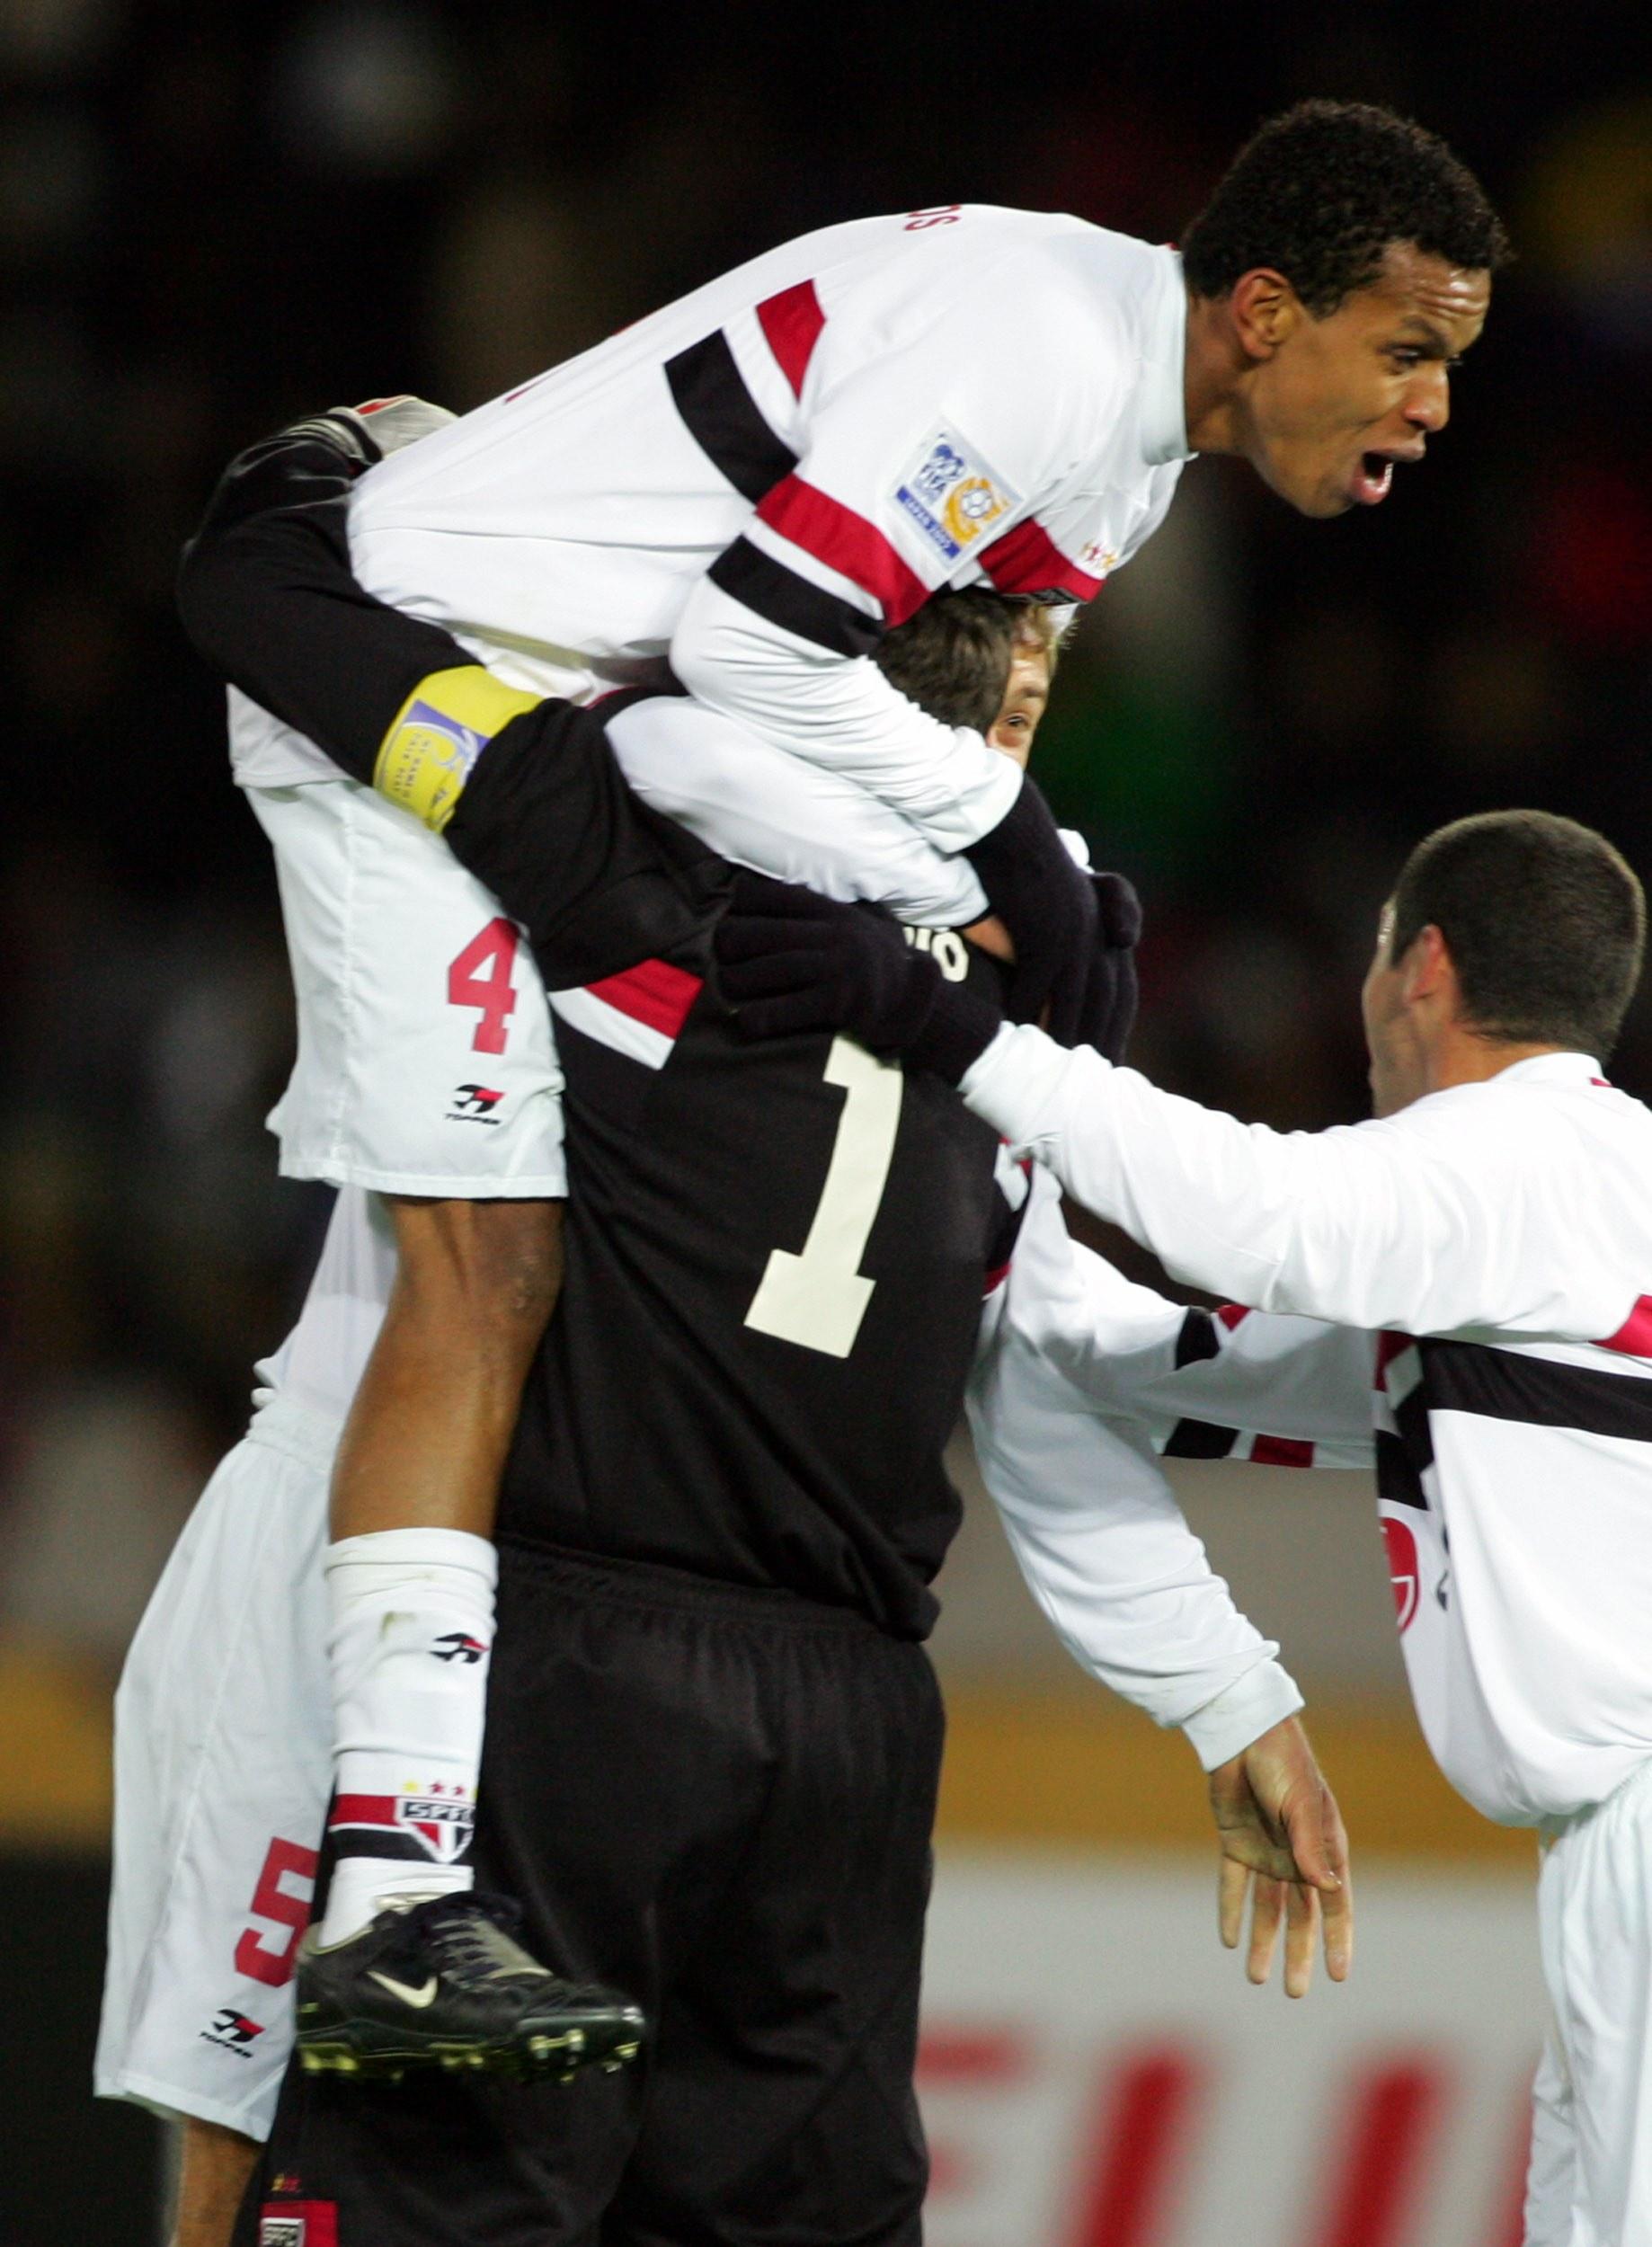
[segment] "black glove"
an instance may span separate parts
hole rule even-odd
[[[835,903],[801,887],[742,871],[735,878],[732,904],[716,929],[715,946],[721,993],[735,1009],[740,1030],[756,1038],[829,1029],[845,1031],[875,1052],[901,1055],[910,1065],[934,1070],[955,1085],[1001,1026],[995,1010],[964,985],[947,982],[933,958],[910,943],[899,924],[876,907]]]
[[[1137,1008],[1138,986],[1134,953],[1141,933],[1142,918],[1139,899],[1130,882],[1115,873],[1101,873],[1090,876],[1097,908],[1097,928],[1076,1043],[1092,1046],[1115,1066],[1122,1063]]]
[[[992,910],[1004,922],[1015,946],[1016,960],[1008,1000],[1008,1018],[1017,1022],[1036,1022],[1048,1006],[1047,1029],[1059,1041],[1070,1044],[1079,1035],[1097,942],[1097,906],[1090,877],[1070,857],[1042,795],[1030,780],[1026,780],[1001,823],[964,852],[977,873]]]

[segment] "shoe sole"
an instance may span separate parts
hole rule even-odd
[[[410,2071],[485,2074],[527,2082],[553,2078],[566,2084],[583,2068],[594,2067],[611,2074],[635,2058],[640,2048],[640,2034],[625,2030],[623,2042],[600,2041],[589,2051],[586,2029],[578,2027],[555,2034],[537,2030],[509,2045],[434,2039],[410,2046],[394,2040],[394,2032],[375,2022],[352,2022],[298,2034],[298,2049],[301,2066],[307,2074],[333,2074],[356,2081],[399,2081]]]

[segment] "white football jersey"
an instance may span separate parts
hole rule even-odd
[[[1408,1673],[1426,1736],[1447,1778],[1489,1817],[1532,1825],[1603,1800],[1652,1754],[1652,1117],[1580,1053],[1545,1054],[1425,1099],[1389,1118],[1319,1133],[1276,1134],[1164,1094],[1140,1076],[1023,1028],[1005,1031],[964,1079],[969,1105],[1047,1164],[1077,1199],[1154,1248],[1175,1276],[1256,1307],[1256,1317],[1187,1315],[1071,1248],[1069,1272],[1008,1295],[1026,1346],[1057,1363],[1094,1413],[1144,1418],[1159,1447],[1342,1463],[1369,1428]]]
[[[670,670],[701,701],[781,748],[848,775],[899,811],[944,851],[964,848],[999,823],[1020,784],[1016,770],[968,730],[944,727],[899,694],[866,658],[881,635],[940,588],[979,584],[1066,601],[1088,599],[1162,520],[1187,451],[1182,393],[1186,299],[1177,254],[1067,218],[972,206],[857,221],[803,237],[751,262],[375,466],[351,495],[351,536],[355,572],[370,592],[452,630],[480,659],[526,689],[582,697]],[[286,786],[333,769],[273,720],[238,724],[235,755],[244,785]]]

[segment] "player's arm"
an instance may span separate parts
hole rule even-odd
[[[218,484],[200,528],[184,549],[177,586],[181,618],[196,649],[227,680],[312,740],[353,777],[369,784],[386,729],[422,680],[432,674],[474,665],[455,639],[438,626],[404,616],[365,593],[351,575],[345,524],[348,495],[354,479],[377,454],[365,453],[347,417],[319,416],[253,446],[235,458]]]
[[[1514,1129],[1506,1107],[1443,1095],[1379,1121],[1314,1133],[1277,1133],[1170,1095],[1088,1047],[1062,1045],[1033,1026],[994,1024],[966,988],[946,986],[933,965],[875,922],[802,892],[770,884],[742,894],[717,930],[724,990],[754,1034],[830,1026],[936,1070],[961,1088],[969,1107],[1052,1171],[1076,1200],[1155,1251],[1174,1276],[1238,1302],[1355,1328],[1441,1333],[1492,1325],[1512,1332],[1596,1334],[1612,1331],[1623,1313],[1609,1288],[1594,1302],[1554,1292],[1557,1246],[1568,1248],[1570,1181],[1585,1172],[1551,1116],[1537,1103]]]
[[[1028,1322],[990,1305],[968,1402],[978,1461],[1030,1590],[1076,1660],[1161,1724],[1182,1727],[1206,1769],[1221,1843],[1221,1923],[1224,1942],[1237,1943],[1246,1887],[1257,1881],[1248,1968],[1261,1981],[1282,1917],[1286,1928],[1286,1987],[1294,1995],[1306,1989],[1322,1904],[1328,1969],[1338,1980],[1349,1970],[1352,1930],[1345,1834],[1296,1718],[1302,1698],[1275,1658],[1278,1649],[1241,1616],[1185,1520],[1142,1431],[1102,1411],[1029,1337]],[[1059,1270],[1066,1237],[1053,1197],[1046,1195],[1028,1212],[1015,1264]]]
[[[440,834],[572,982],[614,971],[631,961],[609,958],[582,914],[594,890],[631,884],[639,900],[635,913],[601,917],[604,929],[626,920],[647,949],[666,953],[700,925],[696,909],[678,890],[674,850],[626,788],[595,714],[508,688],[475,663],[444,630],[377,601],[352,577],[343,511],[360,465],[322,419],[255,446],[227,471],[182,564],[179,605],[197,649],[234,684],[305,733],[355,778],[374,786]]]
[[[1429,1103],[1390,1118],[1315,1133],[1278,1133],[1173,1096],[1088,1049],[1062,1050],[1035,1029],[1017,1028],[999,1035],[962,1076],[967,1105],[1050,1168],[1077,1200],[1154,1250],[1176,1277],[1242,1302],[1354,1328],[1440,1332],[1482,1325],[1553,1331],[1577,1312],[1551,1300],[1543,1275],[1553,1261],[1532,1251],[1554,1195],[1534,1189],[1550,1168],[1508,1138],[1506,1123],[1471,1103]]]
[[[1184,1306],[1125,1279],[1109,1262],[1070,1238],[1060,1221],[1026,1227],[1003,1291],[999,1346],[1030,1352],[1053,1368],[1096,1412],[1132,1422],[1160,1453],[1321,1467],[1369,1467],[1374,1455],[1371,1420],[1372,1337],[1310,1319],[1227,1307],[1218,1312]],[[1034,1184],[1035,1209],[1059,1203],[1059,1188],[1050,1172],[1039,1170]]]
[[[608,738],[629,786],[650,808],[691,830],[730,861],[789,882],[806,881],[827,897],[879,903],[904,920],[928,927],[968,927],[987,916],[988,901],[967,859],[940,853],[911,825],[850,780],[825,767],[807,765],[689,697],[654,699],[622,711],[608,724]]]
[[[1068,1236],[1056,1195],[1037,1180],[1015,1245],[1009,1280],[987,1302],[967,1399],[978,1461],[1032,1590],[1061,1638],[1084,1666],[1162,1725],[1184,1727],[1207,1769],[1226,1761],[1259,1733],[1302,1707],[1301,1693],[1275,1659],[1279,1650],[1239,1613],[1164,1480],[1147,1432],[1086,1390],[1048,1346],[1070,1319],[1080,1252]],[[1173,1329],[1175,1308],[1153,1299],[1111,1323],[1115,1337],[1155,1348]]]
[[[1148,1440],[1130,1425],[1089,1409],[1045,1361],[1010,1353],[977,1370],[968,1402],[977,1460],[1030,1589],[1064,1645],[1085,1669],[1163,1727],[1183,1728],[1206,1770],[1214,1769],[1303,1705],[1301,1692],[1275,1659],[1278,1650],[1239,1611],[1183,1516]]]
[[[868,659],[880,636],[983,555],[1002,556],[991,576],[1003,591],[1073,599],[1096,588],[1041,530],[1035,511],[1124,397],[1124,371],[1076,364],[1057,309],[1038,302],[1026,316],[1044,323],[1034,335],[1018,321],[995,335],[971,304],[937,306],[919,341],[825,386],[795,470],[766,493],[746,529],[688,598],[671,649],[673,671],[698,699],[800,759],[831,768],[902,814],[943,851],[966,852],[1017,943],[1024,970],[1011,993],[1012,1018],[1033,1019],[1093,924],[1038,790],[972,730],[945,726],[899,693]]]

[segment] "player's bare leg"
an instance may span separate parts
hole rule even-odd
[[[387,1199],[397,1245],[397,1271],[386,1317],[344,1429],[333,1473],[328,1571],[335,1730],[333,1837],[337,1853],[322,1938],[330,1946],[361,1930],[389,1895],[453,1893],[471,1886],[467,1852],[482,1745],[495,1571],[493,1539],[498,1485],[526,1379],[561,1280],[561,1208],[555,1202]]]
[[[431,2065],[564,2073],[582,2060],[617,2061],[635,2050],[641,2019],[616,1993],[569,1988],[517,1946],[499,1899],[472,1898],[469,1846],[483,1741],[496,1569],[493,1537],[498,1485],[527,1374],[555,1300],[561,1274],[561,1205],[545,1201],[390,1200],[399,1265],[384,1325],[357,1393],[335,1464],[327,1559],[335,1733],[331,1836],[336,1850],[324,1923],[300,1952],[298,2036],[306,2066],[387,2075]]]
[[[341,1442],[332,1485],[332,1531],[334,1540],[407,1528],[440,1527],[492,1539],[501,1470],[517,1418],[522,1386],[555,1303],[562,1273],[562,1206],[548,1201],[423,1200],[386,1196],[396,1234],[399,1269],[378,1340],[368,1364]]]
[[[229,2128],[191,2117],[182,2118],[180,2133],[180,2162],[175,2209],[169,2247],[227,2247],[246,2184],[261,2151],[258,2142]]]

